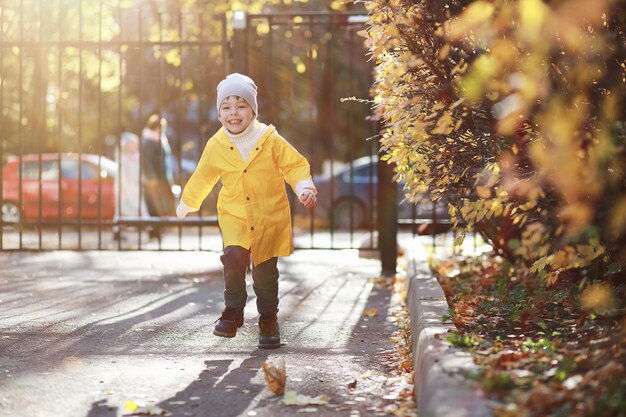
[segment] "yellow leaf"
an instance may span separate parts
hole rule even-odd
[[[576,256],[572,247],[571,246],[567,246],[555,253],[553,257],[551,267],[553,271],[559,270],[559,269],[567,267],[573,260]]]
[[[610,226],[609,230],[611,230],[617,234],[621,233],[626,227],[626,196],[622,196],[612,209],[609,222]]]
[[[461,98],[456,101],[449,107],[451,110],[455,108],[465,101],[465,99],[463,98]]]
[[[476,189],[477,195],[481,198],[486,199],[491,197],[491,189],[487,187],[481,186],[477,186]]]
[[[331,2],[330,8],[335,11],[341,11],[346,9],[346,7],[343,1],[341,1],[335,0]]]
[[[470,100],[477,100],[482,98],[484,91],[489,80],[496,76],[501,69],[500,64],[491,56],[487,54],[483,54],[476,59],[472,65],[471,73],[462,79],[461,85],[464,97],[468,98]]]
[[[558,278],[558,272],[551,271],[546,274],[546,283],[548,286],[552,286],[553,285],[557,282]]]
[[[459,17],[456,18],[451,21],[446,22],[445,27],[447,29],[446,34],[449,39],[453,40],[457,40],[467,35],[467,33],[478,27],[487,21],[493,14],[495,10],[495,6],[491,3],[486,1],[475,1],[468,6]]]
[[[448,57],[451,47],[449,43],[446,43],[440,50],[438,55],[438,59],[442,61],[446,59]]]
[[[446,111],[438,120],[435,127],[432,132],[434,134],[450,134],[453,130],[453,121],[452,117],[450,113]]]
[[[580,233],[589,225],[593,218],[593,209],[587,205],[582,203],[576,203],[565,206],[561,211],[560,214],[563,221],[567,226],[570,233]]]
[[[503,211],[503,207],[499,200],[493,200],[491,209],[496,217],[501,215]]]
[[[190,91],[194,89],[194,85],[193,81],[189,80],[185,81],[182,86],[183,91]]]
[[[525,38],[530,41],[537,41],[541,39],[541,28],[550,10],[541,0],[521,0],[518,4],[518,8],[520,16],[520,30]]]
[[[136,409],[140,407],[133,401],[129,400],[130,401],[126,401],[124,407],[125,411],[132,412],[136,410]]]
[[[436,111],[444,108],[446,106],[441,102],[437,102],[430,108],[434,111]]]
[[[377,308],[372,308],[365,310],[363,313],[364,316],[372,317],[376,316],[378,311]]]
[[[141,415],[162,416],[166,416],[171,414],[171,413],[153,404],[145,404],[142,400],[141,402],[137,402],[130,400],[125,402],[124,409],[125,409],[124,414],[131,415]]]
[[[601,284],[593,284],[586,288],[581,295],[581,300],[583,308],[589,311],[603,310],[611,307],[614,303],[613,295],[611,289],[607,285]]]

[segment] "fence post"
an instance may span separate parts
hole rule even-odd
[[[393,276],[396,272],[398,251],[397,250],[397,234],[398,194],[397,185],[393,179],[393,166],[384,161],[379,158],[377,166],[378,172],[377,195],[378,241],[383,276]]]
[[[247,33],[247,13],[244,11],[238,10],[233,12],[232,24],[233,32],[233,36],[231,44],[231,55],[232,63],[231,67],[234,73],[235,72],[246,74],[247,70],[246,60],[247,52],[246,31]]]

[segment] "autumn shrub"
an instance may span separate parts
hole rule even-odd
[[[376,65],[375,82],[372,88],[376,116],[382,122],[381,149],[396,166],[398,179],[405,180],[407,196],[418,199],[427,189],[435,200],[446,196],[456,227],[462,232],[479,231],[493,247],[523,274],[541,278],[549,285],[564,277],[607,280],[624,274],[626,259],[626,163],[624,110],[626,57],[624,25],[625,1],[612,0],[491,0],[451,0],[444,3],[434,0],[378,0],[368,2],[369,24],[364,34]]]

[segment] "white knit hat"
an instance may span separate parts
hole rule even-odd
[[[217,107],[218,111],[223,100],[230,96],[238,96],[244,99],[251,107],[256,115],[258,115],[257,92],[257,87],[254,82],[250,77],[237,73],[233,73],[229,75],[217,85]]]

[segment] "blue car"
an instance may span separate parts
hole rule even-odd
[[[314,181],[318,191],[316,213],[326,218],[330,227],[337,229],[356,229],[376,226],[377,184],[377,155],[363,157],[353,160],[351,164],[347,164],[331,175],[321,176],[315,176]],[[435,218],[441,221],[450,219],[447,209],[447,203],[443,202],[433,203],[428,195],[424,195],[420,202],[415,204],[405,198],[404,183],[398,183],[398,219],[413,220],[418,224],[421,219],[425,222],[431,221]]]

